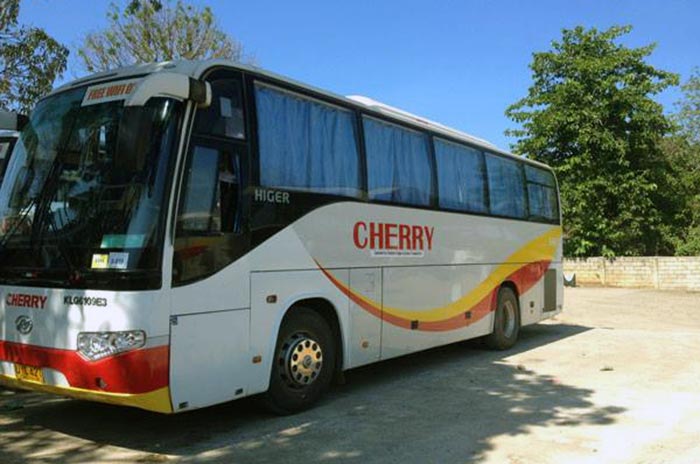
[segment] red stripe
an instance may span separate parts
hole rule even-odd
[[[518,295],[522,295],[531,288],[542,278],[549,267],[551,261],[545,260],[536,262],[525,265],[520,268],[507,277],[506,280],[514,282],[517,288]]]
[[[49,348],[5,341],[0,341],[0,360],[38,367],[45,367],[57,370],[65,376],[71,387],[115,393],[144,393],[168,386],[169,350],[168,345],[142,349],[124,353],[93,362],[87,361],[76,351]],[[98,377],[107,384],[105,388],[98,388]]]
[[[400,327],[409,328],[411,327],[411,321],[406,320],[389,314],[383,313],[381,309],[363,300],[356,294],[347,288],[317,262],[318,267],[324,274],[336,287],[356,304],[364,309],[368,312],[376,317],[381,318],[391,323]]]
[[[414,329],[425,331],[448,331],[468,326],[480,320],[496,307],[497,286],[491,292],[475,305],[452,317],[438,321],[418,321],[418,326]],[[371,314],[396,326],[408,329],[412,329],[412,321],[383,312],[381,308],[375,306],[365,301],[335,278],[332,274],[322,267],[316,262],[317,266],[336,287],[356,304]],[[540,280],[550,265],[550,261],[540,261],[524,265],[508,276],[505,280],[513,282],[516,286],[519,296],[529,290]],[[468,318],[466,313],[470,313]]]
[[[496,292],[492,291],[477,304],[453,317],[439,321],[433,321],[419,322],[418,329],[426,331],[445,331],[452,330],[468,326],[478,321],[490,313],[495,306],[494,302],[494,296]],[[467,311],[470,317],[467,319]]]

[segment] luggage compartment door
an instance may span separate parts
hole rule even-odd
[[[348,367],[352,368],[378,361],[381,353],[381,334],[382,320],[375,315],[371,314],[354,302],[350,300],[350,335]],[[350,269],[349,284],[352,291],[357,293],[377,302],[381,302],[382,278],[381,268],[360,268],[358,269]]]
[[[250,365],[249,350],[249,331],[250,311],[245,309],[175,316],[171,317],[170,387],[173,410],[177,412],[219,403],[246,395],[246,368]]]

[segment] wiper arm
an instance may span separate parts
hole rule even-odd
[[[36,207],[38,203],[39,196],[33,197],[25,208],[23,212],[21,212],[17,221],[13,223],[11,227],[5,234],[0,242],[0,252],[4,251],[10,238],[12,237],[17,230],[27,219],[32,208],[35,207],[35,216],[36,214]]]
[[[68,250],[64,248],[64,243],[60,240],[56,239],[56,246],[68,267],[69,273],[68,279],[69,283],[75,283],[81,281],[82,277],[77,267],[73,263],[70,257],[70,254]],[[48,221],[48,223],[56,237],[58,235],[58,230],[52,213]]]

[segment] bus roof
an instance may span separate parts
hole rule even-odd
[[[310,85],[257,67],[223,59],[213,59],[211,60],[189,61],[185,60],[143,64],[97,73],[68,83],[55,89],[50,95],[83,85],[144,75],[160,72],[169,72],[183,74],[196,79],[200,78],[209,70],[220,67],[233,68],[262,76],[282,83],[291,85],[322,96],[342,102],[349,106],[361,109],[369,113],[374,113],[401,121],[417,127],[477,146],[499,154],[515,158],[551,170],[547,165],[521,156],[517,156],[497,147],[490,142],[472,135],[374,100],[368,97],[355,95],[343,96]]]

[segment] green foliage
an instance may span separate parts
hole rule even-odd
[[[178,0],[174,3],[170,0],[131,0],[123,10],[112,2],[107,15],[109,25],[106,29],[88,34],[78,52],[83,65],[89,73],[142,63],[156,62],[180,59],[197,59],[224,58],[239,61],[244,59],[243,46],[218,28],[213,12],[209,7],[199,8]]]
[[[682,135],[695,145],[700,145],[700,68],[696,68],[689,79],[681,87],[685,97],[677,103],[678,111],[673,120],[678,124]]]
[[[630,26],[616,26],[604,31],[579,27],[564,31],[561,40],[552,42],[552,51],[534,53],[531,65],[533,81],[527,96],[509,107],[505,114],[521,126],[506,133],[518,138],[512,149],[516,152],[550,164],[557,173],[561,190],[565,235],[565,255],[570,256],[604,256],[668,254],[673,250],[667,225],[679,207],[678,201],[669,192],[668,164],[659,145],[672,126],[657,103],[651,97],[679,81],[675,74],[656,69],[644,61],[653,51],[654,45],[631,49],[616,42],[619,37],[632,31]]]
[[[677,104],[678,112],[672,116],[676,126],[676,132],[665,140],[662,147],[670,166],[670,171],[669,175],[672,179],[673,193],[683,203],[675,218],[674,226],[671,232],[677,255],[700,255],[700,70],[696,70],[687,82],[680,87],[683,92],[683,99]]]
[[[66,69],[68,50],[52,38],[44,30],[34,27],[18,25],[19,0],[0,0],[0,108],[27,113],[32,109],[36,101],[51,90],[53,83]]]

